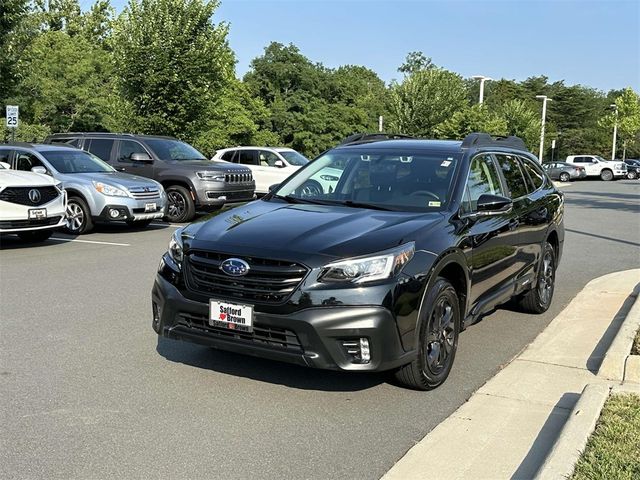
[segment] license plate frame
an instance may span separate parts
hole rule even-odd
[[[28,212],[28,219],[31,220],[39,220],[46,219],[47,217],[47,209],[45,208],[39,208],[35,209],[29,209]]]
[[[153,202],[154,203],[145,203],[145,213],[152,213],[157,211],[157,203]]]
[[[217,299],[210,299],[209,304],[209,318],[208,322],[210,327],[221,328],[230,331],[235,331],[241,333],[253,333],[254,317],[254,305],[242,304],[225,301]]]

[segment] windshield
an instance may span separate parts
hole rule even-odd
[[[295,203],[338,204],[356,208],[368,208],[382,210],[411,211],[427,211],[440,210],[450,201],[453,179],[459,159],[459,154],[423,151],[375,150],[370,147],[364,149],[339,149],[328,152],[301,169],[280,186],[269,200]]]
[[[145,139],[146,144],[153,150],[160,159],[165,160],[183,161],[186,160],[207,160],[201,153],[189,144],[177,140],[167,139]]]
[[[289,164],[295,166],[303,166],[307,164],[309,160],[298,152],[296,151],[279,151],[278,153],[283,157],[284,157]]]
[[[607,160],[606,160],[600,156],[595,156],[596,159],[600,162],[607,162]]]
[[[101,160],[97,157],[89,153],[83,151],[61,150],[44,151],[40,153],[47,159],[54,169],[63,174],[110,172],[115,170],[105,162]]]

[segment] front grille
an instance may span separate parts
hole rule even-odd
[[[145,200],[159,198],[161,193],[157,187],[132,187],[128,189],[129,191],[135,199]]]
[[[61,216],[52,217],[38,220],[16,220],[0,221],[0,228],[7,229],[14,228],[37,227],[47,226],[51,225],[55,225],[59,223],[61,219]]]
[[[242,257],[250,266],[249,272],[245,276],[233,277],[226,274],[219,268],[223,261],[234,256],[213,252],[193,250],[188,253],[185,268],[187,287],[196,292],[219,298],[230,298],[260,303],[276,304],[285,302],[301,282],[307,273],[307,267],[291,262],[250,257]]]
[[[251,173],[242,173],[240,174],[225,174],[225,182],[230,183],[247,183],[252,181],[253,180],[252,175]]]
[[[210,335],[225,339],[232,339],[240,342],[244,342],[281,349],[298,353],[305,353],[298,337],[292,330],[255,323],[253,327],[253,333],[240,332],[213,327],[208,324],[208,317],[184,313],[180,313],[178,323],[189,328],[203,331]]]
[[[207,197],[211,199],[216,199],[222,196],[226,197],[227,200],[241,200],[252,199],[254,194],[253,190],[242,190],[244,191],[222,192],[207,192]]]
[[[29,206],[38,206],[46,204],[58,197],[60,193],[54,186],[47,186],[45,187],[8,187],[0,192],[0,200],[11,203]],[[35,203],[29,198],[31,190],[39,192],[39,199]]]

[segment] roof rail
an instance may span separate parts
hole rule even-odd
[[[386,140],[403,139],[412,139],[417,138],[408,135],[400,134],[385,133],[379,132],[381,133],[357,133],[349,136],[344,139],[339,145],[344,145],[362,143],[366,143]]]
[[[516,136],[493,136],[487,133],[481,133],[475,132],[467,135],[464,139],[461,146],[463,148],[486,146],[503,147],[509,147],[529,152],[523,140]]]
[[[10,142],[0,143],[0,145],[4,145],[15,146],[32,148],[34,145],[38,143],[39,142],[30,142],[12,141],[14,142]]]

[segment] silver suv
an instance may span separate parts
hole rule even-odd
[[[92,154],[70,147],[21,143],[0,146],[0,156],[7,157],[12,169],[47,174],[62,182],[68,196],[67,209],[67,230],[73,234],[82,234],[92,230],[95,221],[111,222],[115,221],[124,222],[130,225],[147,226],[152,220],[162,218],[165,214],[167,198],[162,186],[156,181],[142,177],[119,172]]]

